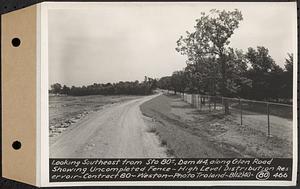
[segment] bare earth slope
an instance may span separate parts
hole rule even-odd
[[[80,158],[84,157],[105,158],[147,158],[154,157],[158,158],[167,157],[165,148],[161,146],[159,139],[154,133],[147,132],[148,128],[145,124],[143,116],[140,110],[140,105],[149,100],[156,97],[158,95],[152,95],[133,100],[128,101],[124,103],[119,103],[93,113],[89,115],[79,122],[65,131],[50,144],[50,158]]]
[[[161,95],[141,105],[142,112],[148,117],[152,117],[152,126],[156,133],[166,146],[173,156],[181,158],[228,158],[251,157],[267,157],[288,158],[292,157],[292,141],[287,137],[279,137],[274,135],[270,138],[266,137],[266,132],[257,128],[261,125],[250,124],[241,126],[234,116],[225,116],[222,114],[217,114],[200,112],[187,103],[182,101],[179,96],[173,95]],[[256,120],[253,118],[248,120]]]

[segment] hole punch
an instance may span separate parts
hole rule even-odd
[[[21,147],[21,142],[17,141],[15,141],[12,143],[12,147],[16,150],[19,150]]]
[[[12,44],[15,48],[16,47],[20,46],[21,42],[19,38],[13,38],[12,40]]]
[[[13,38],[12,40],[12,44],[15,48],[16,47],[20,46],[21,42],[22,41],[18,38]]]

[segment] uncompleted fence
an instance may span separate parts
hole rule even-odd
[[[283,137],[291,137],[292,129],[293,110],[292,105],[276,103],[261,101],[257,101],[242,99],[221,97],[219,96],[213,96],[194,94],[181,94],[181,99],[190,104],[201,112],[210,112],[214,113],[219,112],[225,112],[225,104],[227,104],[228,109],[231,115],[242,125],[250,125],[253,127],[257,127],[256,129],[262,130],[264,132],[269,136],[275,135]]]

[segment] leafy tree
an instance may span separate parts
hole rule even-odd
[[[226,72],[228,78],[226,83],[227,83],[228,96],[234,97],[238,96],[239,98],[243,89],[243,88],[247,88],[252,87],[252,81],[251,79],[246,77],[246,74],[248,70],[247,62],[248,62],[242,50],[235,49],[231,48],[228,48],[227,51],[225,59],[227,63],[226,66],[227,67]]]
[[[293,72],[293,53],[288,53],[288,58],[285,59],[285,66],[284,64],[285,68],[285,69],[287,72],[292,74]]]
[[[269,54],[269,50],[266,48],[262,46],[258,46],[257,49],[258,50],[253,49],[252,47],[248,48],[248,52],[247,52],[246,56],[250,63],[252,68],[255,72],[259,72],[263,73],[275,71],[279,69],[279,67],[272,58]]]
[[[56,94],[60,94],[61,92],[62,87],[61,84],[57,83],[51,85],[51,91],[50,89],[51,93]]]
[[[171,81],[171,76],[167,76],[160,78],[157,83],[158,88],[167,90],[169,90],[167,91],[172,90]]]
[[[70,90],[70,88],[65,85],[64,85],[61,90],[61,94],[69,94]]]
[[[252,67],[248,70],[247,77],[251,79],[253,84],[251,90],[248,91],[248,98],[252,98],[260,100],[271,100],[269,98],[278,99],[282,89],[280,86],[282,86],[282,75],[283,71],[275,62],[269,54],[269,52],[267,48],[258,45],[257,50],[252,48],[248,48],[248,52],[246,54],[247,59],[251,66]]]
[[[215,76],[220,76],[219,82],[220,90],[220,94],[224,96],[230,95],[230,89],[235,82],[235,79],[231,78],[228,72],[230,63],[227,58],[230,56],[229,54],[231,50],[228,47],[230,38],[233,34],[234,30],[238,28],[239,24],[243,19],[242,15],[240,11],[236,9],[233,11],[222,11],[214,9],[207,14],[203,12],[201,13],[202,17],[196,20],[195,32],[188,32],[186,37],[181,37],[177,42],[177,46],[176,50],[182,54],[187,56],[187,64],[201,64],[200,69],[204,69],[208,70],[210,67],[210,62],[206,61],[209,58],[215,59],[218,65],[213,72],[217,75]],[[225,99],[225,114],[229,114],[228,102]],[[206,77],[201,72],[199,77]]]
[[[58,83],[51,85],[51,89],[50,92],[52,93],[65,94],[75,96],[96,95],[148,95],[153,93],[153,91],[157,86],[157,81],[156,79],[148,78],[147,76],[147,78],[144,82],[140,83],[137,81],[132,82],[128,81],[121,81],[117,83],[109,83],[103,84],[99,83],[99,84],[95,83],[91,85],[84,86],[78,87],[72,86],[70,89],[69,87],[65,85],[61,88],[61,84]]]
[[[171,79],[171,85],[174,91],[175,91],[175,95],[178,92],[184,93],[185,91],[186,86],[187,82],[186,75],[184,71],[176,71],[172,74]]]
[[[283,89],[284,93],[283,95],[285,98],[292,99],[293,93],[293,54],[288,53],[288,56],[285,61],[285,65],[284,79],[283,78],[284,84]]]

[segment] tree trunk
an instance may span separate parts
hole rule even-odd
[[[222,77],[221,84],[221,90],[222,96],[226,97],[228,96],[228,92],[226,84],[227,84],[226,66],[226,65],[224,53],[223,55],[221,52],[220,56],[221,72]],[[230,114],[229,107],[228,99],[225,98],[224,101],[224,105],[225,115],[229,115]]]
[[[215,77],[213,80],[213,84],[212,89],[213,87],[213,91],[212,95],[213,93],[214,106],[214,110],[216,110],[216,99],[217,101],[216,95],[215,82]]]
[[[229,106],[228,99],[224,99],[223,104],[224,102],[225,113],[224,111],[225,115],[230,115]]]

